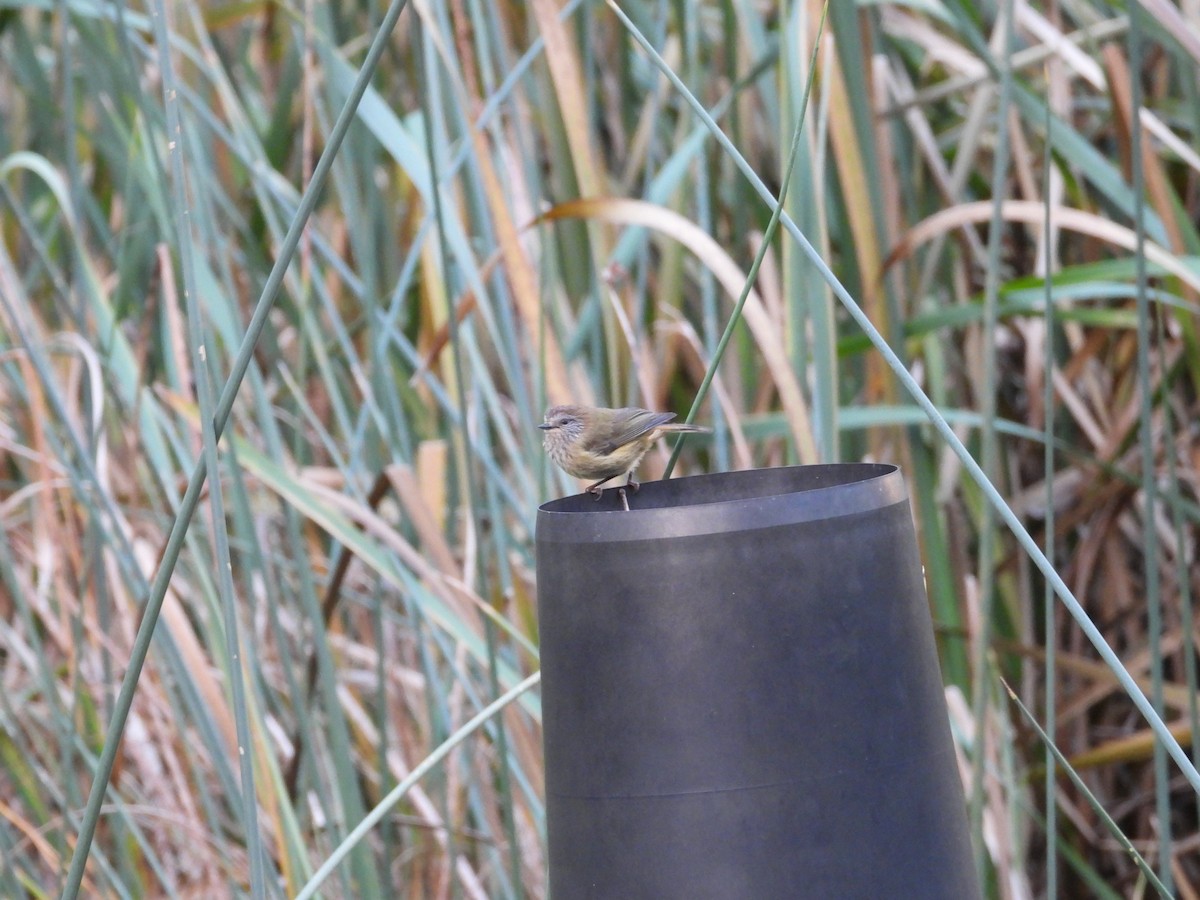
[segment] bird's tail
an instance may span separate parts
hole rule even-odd
[[[708,427],[685,423],[669,423],[659,426],[657,430],[661,432],[688,433],[711,433],[712,429]]]

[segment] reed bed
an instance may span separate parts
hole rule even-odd
[[[851,4],[714,2],[235,3],[6,0],[0,21],[0,896],[543,898],[546,894],[533,526],[537,504],[578,487],[545,462],[536,425],[546,404],[568,400],[689,411],[707,374],[714,376],[697,414],[716,434],[689,446],[674,474],[836,460],[899,462],[910,486],[980,874],[990,898],[1200,896],[1196,661],[1197,387],[1200,382],[1200,13],[1194,4],[930,0]],[[644,478],[665,471],[666,448],[646,459]]]

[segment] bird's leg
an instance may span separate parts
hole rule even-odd
[[[591,493],[596,501],[600,500],[603,493],[603,488],[600,486],[617,476],[613,475],[602,479],[590,485],[586,489],[586,493]]]
[[[626,485],[618,489],[622,504],[625,511],[629,511],[628,493],[636,493],[641,485],[633,479],[632,470],[628,476]]]

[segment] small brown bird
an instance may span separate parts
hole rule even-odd
[[[598,479],[586,489],[599,501],[604,483],[623,474],[629,473],[628,487],[636,492],[638,485],[632,478],[633,472],[655,441],[668,432],[703,433],[711,429],[689,424],[670,423],[676,414],[631,407],[616,409],[575,405],[560,405],[549,408],[540,427],[545,432],[544,447],[553,462],[575,478]]]

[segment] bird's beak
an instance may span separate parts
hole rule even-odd
[[[546,431],[551,430],[553,426],[547,423],[540,423],[537,427],[542,430]]]

